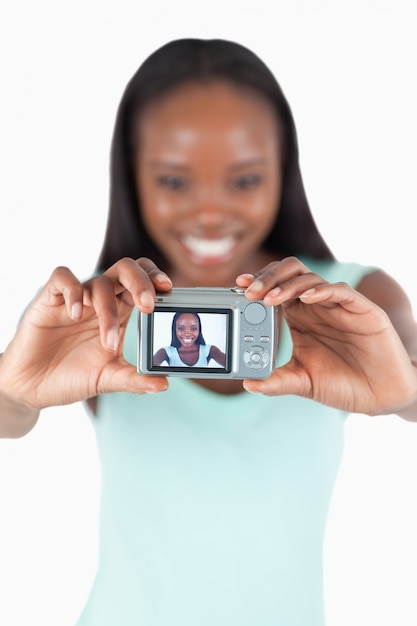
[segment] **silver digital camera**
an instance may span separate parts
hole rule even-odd
[[[278,333],[277,307],[265,305],[262,301],[250,301],[244,297],[244,288],[174,288],[168,292],[158,292],[154,312],[150,314],[139,313],[138,353],[138,371],[142,374],[158,374],[166,376],[179,376],[193,378],[206,378],[263,379],[268,377],[275,367]]]

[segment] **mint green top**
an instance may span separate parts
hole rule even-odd
[[[296,396],[268,397],[246,393],[225,397],[208,391],[186,379],[171,378],[168,392],[147,395],[111,394],[100,397],[98,415],[95,421],[102,472],[101,530],[99,567],[92,592],[77,626],[323,626],[325,622],[323,600],[323,542],[327,512],[343,449],[344,413]],[[305,264],[331,282],[344,281],[355,286],[371,268],[337,262],[309,261]],[[125,358],[136,364],[137,313],[132,314],[125,341]],[[285,326],[279,340],[278,364],[283,364],[291,357],[291,338]]]

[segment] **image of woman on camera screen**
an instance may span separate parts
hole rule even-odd
[[[225,354],[215,345],[206,344],[202,333],[200,316],[194,312],[176,312],[173,318],[171,332],[172,334],[171,345],[159,349],[155,354],[153,358],[153,362],[154,366],[159,366],[165,362],[170,366],[185,366],[206,367],[212,359],[221,366],[225,366],[226,358]]]

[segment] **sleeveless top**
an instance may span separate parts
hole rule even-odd
[[[327,513],[342,454],[345,413],[297,396],[268,397],[244,392],[233,396],[222,396],[201,388],[188,379],[172,377],[166,393],[138,395],[119,393],[100,396],[95,426],[102,471],[99,565],[93,588],[77,626],[324,626],[325,618],[323,595],[323,544]],[[354,286],[374,268],[337,262],[305,260],[306,265],[330,282],[344,281]],[[137,314],[132,314],[125,340],[125,357],[136,364]],[[287,327],[282,328],[279,342],[278,365],[286,363],[291,355],[291,338]]]
[[[183,367],[187,365],[187,364],[183,362],[180,356],[176,347],[172,346],[166,346],[165,348],[169,361],[169,366],[178,366]],[[199,346],[199,357],[197,361],[194,365],[188,367],[206,367],[208,363],[208,359],[212,345],[206,344]]]

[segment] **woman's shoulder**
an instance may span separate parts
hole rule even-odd
[[[320,275],[326,280],[330,282],[338,282],[343,281],[355,288],[363,278],[379,269],[375,266],[365,265],[357,262],[345,261],[334,259],[316,259],[306,256],[299,256],[300,259],[311,271]]]
[[[209,356],[212,346],[211,344],[200,344],[199,349],[200,356],[207,357]]]

